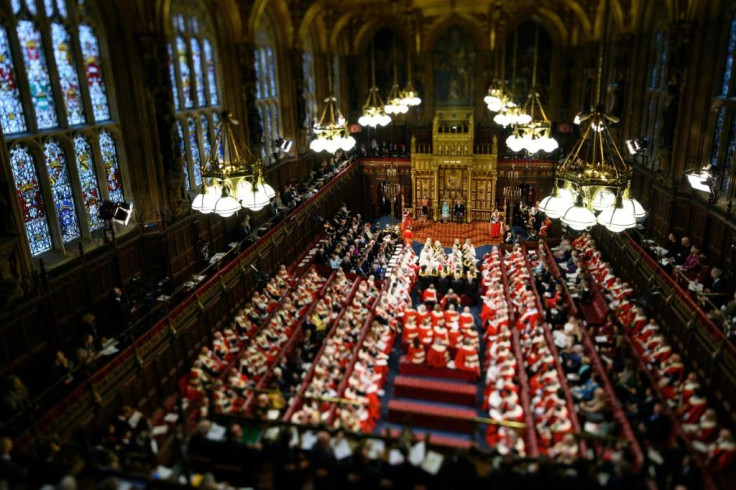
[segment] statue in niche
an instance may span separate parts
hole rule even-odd
[[[476,49],[471,35],[459,26],[451,26],[443,35],[438,38],[434,52],[435,68],[435,105],[468,105],[473,103],[473,93],[474,85],[473,75],[475,71]]]

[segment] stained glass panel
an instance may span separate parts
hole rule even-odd
[[[204,79],[202,68],[202,61],[199,43],[195,37],[190,40],[190,47],[192,55],[192,61],[194,72],[195,82],[195,86],[197,97],[197,102],[200,107],[203,107],[207,105],[205,92]]]
[[[262,96],[262,92],[261,88],[262,78],[261,73],[262,71],[260,65],[261,50],[257,48],[254,52],[254,58],[255,60],[254,65],[255,69],[256,91],[256,98],[261,100]]]
[[[4,28],[0,26],[0,122],[4,134],[9,135],[26,131],[26,126],[22,103],[20,99],[20,95],[13,63],[12,56],[6,32]]]
[[[176,81],[175,70],[173,60],[173,50],[171,45],[169,43],[168,48],[168,62],[170,78],[171,85],[173,94],[174,106],[176,111],[180,110],[179,100],[178,87]]]
[[[268,72],[268,80],[270,87],[270,97],[276,97],[276,69],[274,59],[273,48],[268,46],[267,50],[268,56],[268,67],[267,65]]]
[[[59,77],[59,81],[63,99],[66,109],[67,118],[70,125],[84,124],[85,120],[83,105],[80,90],[78,77],[69,36],[68,32],[64,26],[58,23],[52,23],[51,27],[53,50]]]
[[[37,175],[32,156],[26,147],[18,146],[10,149],[10,162],[14,177],[15,186],[22,212],[31,254],[35,256],[52,249],[52,243]]]
[[[718,155],[721,139],[721,134],[723,127],[724,118],[725,112],[724,108],[719,108],[718,113],[715,125],[713,142],[712,146],[711,155],[711,164],[714,166],[718,166]]]
[[[45,11],[47,16],[48,17],[52,17],[54,12],[54,0],[44,0]],[[30,0],[33,1],[35,0]]]
[[[729,33],[728,45],[727,50],[723,77],[721,87],[721,91],[720,95],[724,97],[728,96],[730,82],[732,74],[733,62],[734,55],[736,51],[736,16],[735,14],[731,21]]]
[[[187,48],[186,43],[182,37],[177,37],[176,42],[176,46],[179,71],[179,76],[183,105],[186,108],[191,108],[193,104],[191,89],[191,77],[188,63]]]
[[[26,20],[20,20],[17,25],[17,33],[24,60],[31,96],[35,112],[38,129],[47,129],[56,127],[58,123],[48,69],[43,50],[40,34],[33,22]]]
[[[207,116],[203,114],[200,118],[200,123],[202,130],[202,138],[204,157],[203,159],[205,162],[209,160],[211,153],[211,144],[209,126],[209,122]]]
[[[67,14],[65,2],[67,0],[56,0],[57,7],[59,12],[62,17],[66,18]],[[80,4],[82,3],[81,1]]]
[[[110,120],[110,114],[105,84],[102,74],[102,63],[100,55],[98,40],[93,28],[85,24],[79,25],[79,37],[85,70],[95,121],[100,122]]]
[[[34,15],[37,13],[36,3],[35,5],[36,0],[25,0],[25,3],[28,8],[29,12]]]
[[[196,186],[200,186],[202,182],[201,169],[201,161],[199,149],[198,134],[196,123],[193,117],[188,118],[188,131],[190,155],[192,160],[192,164],[194,180]]]
[[[65,243],[79,238],[81,234],[73,196],[71,183],[67,167],[67,161],[65,153],[57,141],[51,140],[45,145],[44,156],[52,191],[54,203],[60,224],[63,240]]]
[[[82,192],[82,198],[87,214],[90,231],[98,230],[104,226],[103,221],[99,218],[98,213],[100,202],[100,192],[90,145],[86,138],[78,134],[74,139],[74,146],[75,156]]]
[[[214,106],[219,105],[216,76],[216,69],[211,45],[209,40],[205,39],[203,43],[204,56],[205,60],[209,95],[210,101],[210,105]]]
[[[106,178],[107,189],[110,200],[117,203],[124,202],[123,188],[115,142],[111,134],[107,131],[100,131],[99,139],[100,147]]]
[[[220,117],[218,113],[212,113],[213,132],[214,134],[213,139],[217,138],[220,127]],[[224,151],[222,145],[221,139],[217,139],[218,143],[217,154],[218,161],[222,162],[224,158]]]
[[[185,175],[185,184],[187,191],[190,189],[189,172],[188,165],[186,159],[185,143],[182,125],[181,122],[177,122],[177,130],[178,140],[179,154],[183,162],[182,169]]]
[[[11,6],[13,13],[17,13],[16,14],[20,11],[21,5],[21,1],[19,0],[11,0]]]

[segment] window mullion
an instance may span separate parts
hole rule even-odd
[[[91,225],[87,211],[87,208],[84,202],[82,186],[76,160],[77,156],[73,144],[73,135],[70,135],[70,141],[63,141],[62,148],[65,152],[67,159],[67,167],[73,191],[74,201],[77,211],[81,235],[84,240],[91,241],[92,237],[90,230]]]

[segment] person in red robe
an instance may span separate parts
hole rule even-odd
[[[494,209],[491,215],[489,232],[491,239],[500,239],[502,232],[502,216],[498,209]]]
[[[430,284],[422,293],[422,300],[425,304],[428,311],[431,311],[434,307],[438,300],[438,296],[437,291],[434,286],[434,284]]]
[[[443,344],[441,339],[437,337],[429,350],[427,357],[427,362],[429,366],[437,368],[444,368],[448,365],[449,355],[447,346]]]
[[[720,431],[717,440],[708,448],[708,466],[713,469],[720,472],[727,470],[736,462],[736,442],[730,430],[725,428]]]
[[[414,236],[413,230],[412,226],[408,226],[407,228],[403,230],[402,235],[403,240],[406,247],[411,247],[413,242]]]
[[[409,229],[413,228],[413,219],[411,215],[409,210],[408,209],[404,211],[402,219],[401,226],[402,233]]]
[[[460,370],[472,373],[477,377],[480,373],[480,367],[478,354],[471,344],[470,339],[466,338],[461,345],[457,347],[457,352],[455,356],[455,367]]]
[[[413,342],[408,346],[407,356],[408,360],[413,364],[422,364],[425,362],[426,358],[425,350],[423,346],[420,342],[418,337],[414,337]]]

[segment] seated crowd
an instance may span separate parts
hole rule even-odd
[[[606,296],[613,313],[613,324],[604,325],[601,333],[605,333],[606,329],[623,334],[631,348],[622,347],[618,340],[612,354],[616,356],[612,362],[622,382],[618,390],[619,396],[626,402],[628,412],[640,421],[639,429],[642,436],[654,444],[661,444],[670,439],[672,428],[679,429],[694,449],[702,454],[702,458],[709,471],[724,471],[736,462],[736,442],[730,430],[719,425],[715,411],[708,407],[708,402],[697,374],[686,369],[680,356],[667,341],[655,318],[648,316],[646,311],[627,295],[616,290],[617,281],[609,265],[604,262],[588,233],[571,242],[584,259],[587,271]],[[645,386],[636,367],[645,369],[655,386]],[[638,362],[638,366],[634,365],[626,355],[627,349]]]
[[[418,293],[423,301],[416,308],[405,311],[403,319],[402,344],[408,362],[438,368],[447,368],[465,371],[477,378],[480,372],[478,352],[479,340],[474,318],[468,305],[476,303],[478,292],[475,248],[469,239],[461,246],[459,239],[455,240],[451,252],[447,255],[439,241],[432,243],[429,237],[418,258],[419,275],[418,282]]]

